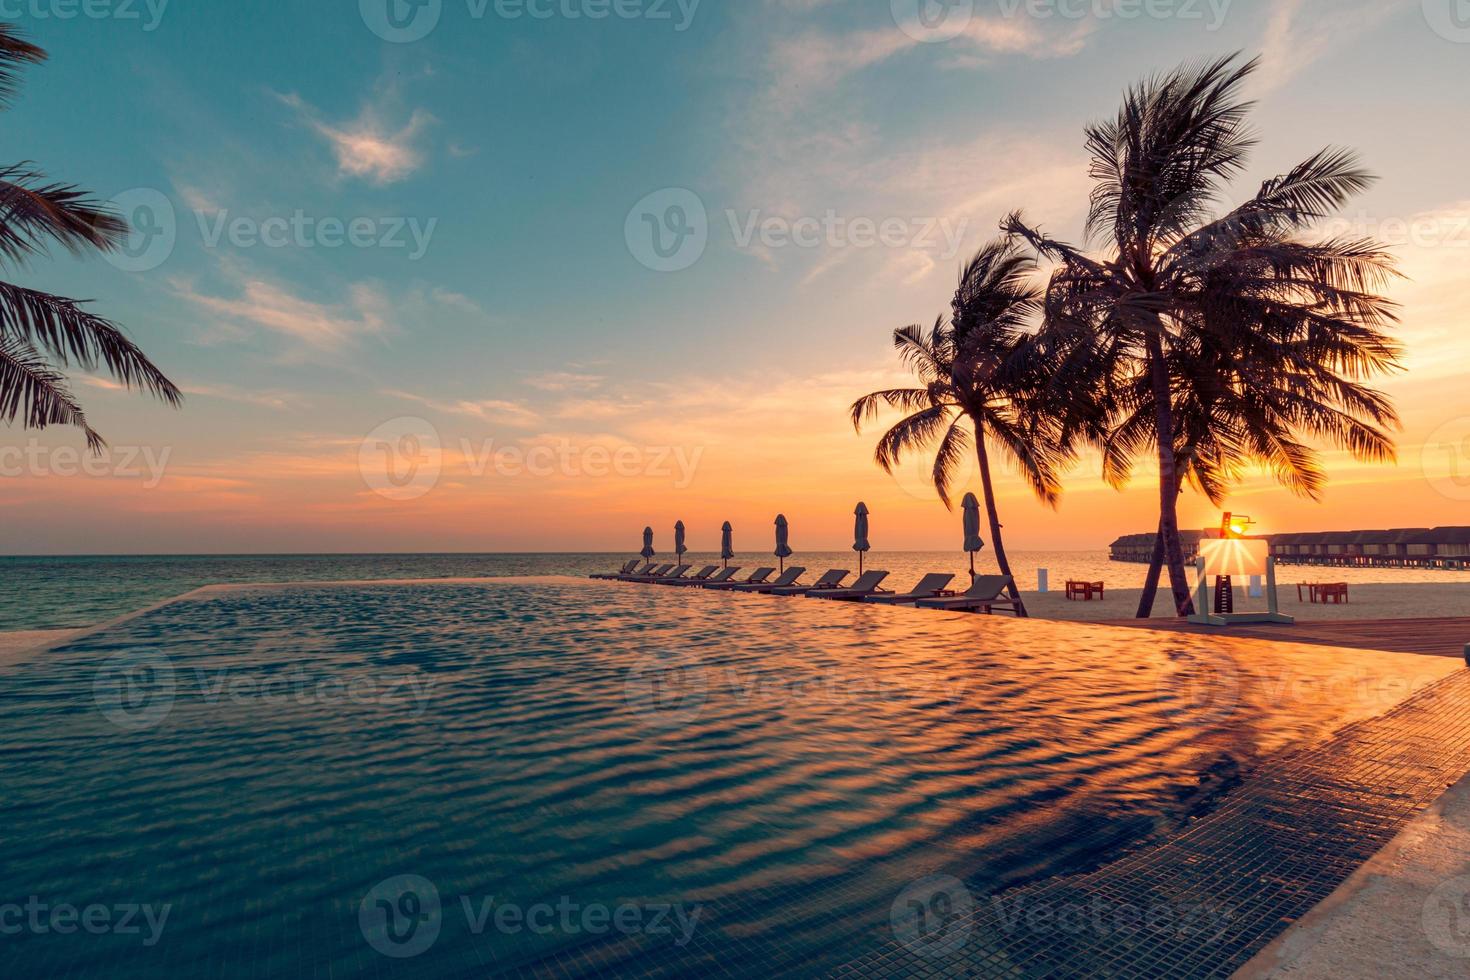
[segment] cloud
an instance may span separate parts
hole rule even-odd
[[[438,412],[468,417],[483,421],[510,426],[525,427],[536,425],[540,420],[539,415],[529,407],[513,401],[493,399],[472,400],[468,399],[441,399],[398,390],[385,390],[383,394],[392,397],[412,401]]]
[[[383,118],[383,110],[374,105],[366,106],[355,120],[343,123],[331,123],[297,94],[277,95],[282,103],[292,108],[313,131],[328,141],[334,153],[340,175],[362,179],[380,186],[402,181],[419,170],[425,164],[425,157],[418,144],[425,130],[436,121],[426,110],[413,109],[406,124],[394,125]]]
[[[299,342],[306,347],[319,351],[335,351],[364,336],[381,334],[388,326],[382,312],[391,304],[379,287],[366,283],[352,284],[343,302],[328,304],[302,298],[283,285],[258,277],[241,277],[233,296],[222,296],[205,293],[180,280],[172,282],[176,295],[199,308],[232,323],[253,325]]]
[[[524,382],[531,387],[548,392],[587,391],[593,390],[600,386],[605,378],[599,375],[564,372],[549,372],[543,374],[527,377]]]
[[[1385,20],[1411,5],[1418,6],[1413,0],[1371,0],[1365,3],[1346,4],[1338,0],[1278,0],[1273,5],[1261,42],[1261,66],[1253,81],[1253,89],[1260,96],[1279,89],[1320,59],[1372,31]]]

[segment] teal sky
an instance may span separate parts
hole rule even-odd
[[[1114,109],[1124,87],[1149,72],[1238,49],[1264,55],[1251,185],[1330,143],[1355,146],[1382,180],[1347,219],[1392,237],[1396,222],[1431,221],[1404,243],[1406,328],[1415,385],[1399,383],[1407,461],[1397,474],[1344,471],[1346,485],[1416,477],[1425,434],[1459,416],[1445,402],[1470,364],[1462,297],[1469,250],[1464,92],[1470,79],[1470,23],[1451,19],[1455,3],[1207,0],[952,4],[965,30],[945,41],[904,20],[904,0],[792,0],[494,3],[444,0],[426,37],[398,44],[374,34],[375,1],[101,3],[67,20],[68,0],[11,0],[1,12],[50,52],[5,118],[6,156],[127,203],[164,200],[177,241],[139,272],[63,255],[10,274],[24,284],[97,301],[191,394],[183,412],[81,381],[77,387],[96,424],[114,446],[169,447],[169,475],[148,498],[99,481],[10,480],[8,492],[24,523],[6,551],[326,550],[563,547],[586,541],[594,509],[614,512],[613,529],[589,543],[613,548],[612,533],[677,515],[685,492],[755,516],[772,509],[752,474],[786,473],[790,499],[825,514],[855,492],[902,502],[910,548],[944,542],[950,518],[867,463],[873,440],[843,427],[842,406],[893,371],[888,332],[941,311],[961,261],[1015,207],[1064,235],[1077,236],[1087,189],[1081,127]],[[467,437],[523,445],[550,438],[686,445],[707,451],[691,486],[625,487],[506,482],[383,512],[359,480],[335,482],[367,432],[399,415],[428,418],[448,444]],[[1104,495],[1088,471],[1076,483],[1096,500],[1052,516],[1017,495],[1016,525],[1035,528],[1038,546],[1100,543],[1146,519],[1150,491]],[[655,272],[639,204],[664,221],[672,187],[691,191],[707,215],[708,246],[685,269]],[[809,247],[741,238],[751,222],[827,221],[890,223],[889,241],[869,246],[847,225]],[[369,227],[362,244],[327,247],[325,229],[271,248],[245,232],[210,238],[235,218],[273,228],[296,217]],[[548,497],[581,517],[557,523],[526,518]],[[455,537],[482,504],[508,519]],[[1464,503],[1426,494],[1444,524]],[[1171,17],[1099,17],[1147,7]],[[573,17],[610,8],[649,16]],[[45,433],[47,447],[76,441],[70,433]],[[850,506],[833,515],[832,545]],[[3,430],[13,446],[33,434]]]

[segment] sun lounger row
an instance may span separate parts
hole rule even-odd
[[[739,568],[720,569],[716,566],[706,566],[691,575],[692,566],[667,564],[658,566],[650,563],[640,569],[638,561],[632,561],[620,573],[593,575],[594,579],[624,581],[680,587],[691,587],[789,597],[801,596],[831,601],[863,602],[888,605],[912,604],[920,608],[993,614],[997,609],[1019,614],[1020,602],[1005,595],[1012,585],[1010,576],[976,576],[967,592],[955,593],[948,588],[955,576],[946,574],[928,574],[909,593],[897,594],[880,587],[890,574],[885,571],[867,571],[848,587],[843,585],[851,572],[845,569],[830,569],[810,585],[798,584],[807,569],[803,567],[791,567],[774,580],[770,578],[776,569],[762,567],[743,580],[735,580]]]

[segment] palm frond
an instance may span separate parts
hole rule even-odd
[[[20,417],[23,427],[41,429],[54,425],[74,426],[83,429],[89,448],[95,453],[106,447],[104,440],[90,426],[81,407],[66,387],[66,379],[51,368],[36,349],[13,338],[0,337],[0,420],[12,424]]]

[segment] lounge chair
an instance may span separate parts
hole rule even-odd
[[[750,576],[742,582],[727,581],[721,582],[712,581],[705,584],[705,588],[714,590],[731,591],[746,585],[763,585],[777,570],[773,568],[759,568]]]
[[[676,566],[670,571],[664,575],[651,577],[642,581],[649,584],[660,584],[684,578],[692,569],[692,565],[682,564]]]
[[[807,585],[773,588],[768,594],[780,596],[803,596],[815,591],[841,589],[843,580],[850,574],[850,570],[833,569],[826,572],[812,585]]]
[[[627,581],[646,582],[669,575],[676,567],[672,564],[665,564],[657,567],[650,572],[642,573],[629,577]]]
[[[953,594],[946,591],[955,576],[951,574],[931,574],[926,576],[907,594],[876,594],[865,597],[864,601],[869,603],[897,605],[913,603],[919,600],[940,597],[946,597]]]
[[[637,568],[640,563],[639,559],[635,559],[626,563],[618,572],[612,573],[603,573],[590,575],[589,578],[596,580],[611,580],[632,574]]]
[[[918,608],[954,611],[970,611],[991,614],[995,608],[1007,609],[1019,616],[1024,609],[1022,601],[1001,596],[1013,584],[1010,576],[993,575],[976,577],[970,589],[961,596],[925,599],[915,602]]]
[[[736,567],[728,567],[709,577],[702,579],[688,579],[668,584],[677,586],[710,588],[729,581],[740,569]]]
[[[685,577],[675,576],[661,580],[655,580],[654,584],[685,586],[701,585],[720,568],[716,565],[710,565],[703,568],[692,576]]]
[[[794,567],[788,569],[772,582],[750,583],[733,586],[731,590],[735,592],[769,594],[774,588],[791,586],[808,570],[804,567]]]
[[[881,592],[880,585],[891,573],[885,571],[866,571],[850,588],[814,590],[806,595],[810,598],[837,601],[860,602],[869,597]]]

